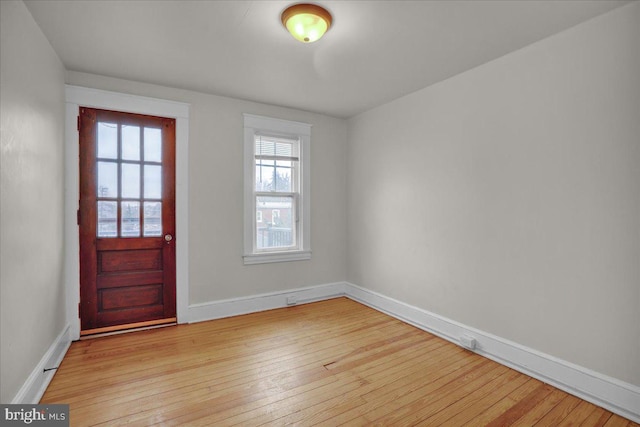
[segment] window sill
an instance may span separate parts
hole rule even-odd
[[[283,262],[307,260],[311,259],[311,251],[290,251],[286,252],[274,252],[270,253],[248,254],[244,255],[244,265],[262,264],[269,263]]]

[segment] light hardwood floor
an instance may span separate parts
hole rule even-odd
[[[545,426],[574,425],[614,427],[638,425],[605,410],[346,298],[338,299],[218,320],[74,342],[40,403],[69,403],[71,426],[110,425],[224,426],[231,425],[344,425]]]

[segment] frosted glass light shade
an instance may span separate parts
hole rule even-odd
[[[283,24],[292,35],[296,39],[304,43],[310,43],[320,39],[331,26],[332,18],[329,12],[322,7],[312,4],[296,4],[286,9],[282,14],[281,18]]]

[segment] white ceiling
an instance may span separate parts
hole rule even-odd
[[[91,1],[26,0],[27,6],[67,69],[291,107],[346,118],[457,74],[568,28],[624,4],[629,1],[563,1],[320,1],[334,16],[334,24],[322,40],[312,44],[303,44],[293,39],[280,24],[280,14],[292,1]]]

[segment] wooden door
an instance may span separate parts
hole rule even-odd
[[[80,303],[81,335],[91,334],[135,327],[176,322],[175,225],[175,120],[164,118],[80,107],[78,128],[80,136],[80,208],[78,215],[80,234]]]

